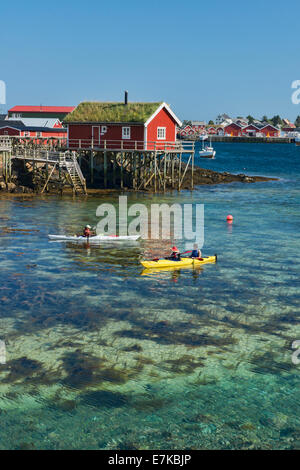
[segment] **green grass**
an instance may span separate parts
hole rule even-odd
[[[161,104],[162,103],[129,103],[125,106],[124,103],[112,102],[81,102],[72,113],[68,114],[64,120],[64,122],[134,122],[145,123]]]

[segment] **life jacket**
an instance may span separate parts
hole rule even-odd
[[[199,250],[196,249],[192,251],[191,256],[193,258],[198,258],[199,256]]]

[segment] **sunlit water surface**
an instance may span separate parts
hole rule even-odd
[[[218,263],[196,270],[186,269],[143,274],[139,259],[167,253],[171,242],[144,241],[129,245],[105,244],[93,246],[48,242],[48,233],[77,233],[85,223],[97,224],[96,207],[103,202],[117,203],[117,193],[83,199],[67,197],[24,197],[0,196],[0,339],[6,343],[6,364],[0,365],[0,449],[194,449],[209,448],[236,449],[251,448],[278,449],[299,448],[299,376],[300,366],[292,363],[292,342],[300,338],[299,311],[300,148],[291,145],[218,144],[216,160],[197,160],[201,166],[217,170],[279,177],[279,181],[253,184],[234,184],[200,187],[194,191],[161,195],[129,195],[129,203],[205,203],[205,233],[204,254],[219,253]],[[225,222],[229,212],[235,218],[231,226]],[[181,250],[185,244],[176,239]]]

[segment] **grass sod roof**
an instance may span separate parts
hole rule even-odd
[[[145,123],[148,119],[157,109],[163,102],[149,103],[129,103],[125,106],[123,102],[82,102],[76,107],[74,111],[67,115],[63,122],[108,122],[128,122]]]

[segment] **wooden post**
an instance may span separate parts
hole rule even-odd
[[[182,154],[180,151],[179,163],[179,167],[178,182],[178,189],[180,192],[181,186],[181,175],[182,159]]]
[[[60,194],[62,197],[63,193],[63,187],[61,175],[61,168],[60,163],[58,163],[58,168],[59,178]],[[55,168],[55,165],[54,166]]]
[[[135,190],[138,186],[137,177],[137,154],[135,151],[134,156],[134,176],[135,186]]]
[[[175,182],[175,155],[173,152],[171,155],[171,178],[172,182],[171,180],[172,187],[174,190]]]
[[[117,153],[113,152],[113,187],[117,186],[116,185],[116,154]]]
[[[90,174],[91,184],[93,184],[94,180],[94,165],[93,156],[93,152],[91,149],[90,156]]]
[[[192,168],[191,183],[191,189],[194,189],[194,144],[193,147],[192,152],[193,150],[192,157]]]
[[[5,182],[7,185],[8,180],[7,179],[7,154],[8,153],[4,152],[4,160],[5,164],[4,162],[5,174]]]
[[[167,172],[166,170],[167,156],[165,152],[164,157],[164,172],[163,187],[165,193],[166,190],[166,182]]]
[[[107,153],[108,152],[104,151],[104,187],[107,188]]]
[[[46,157],[47,161],[46,166],[46,180],[48,181],[49,176],[48,165],[49,153],[47,149],[46,153]],[[48,193],[48,184],[46,184],[46,190]]]
[[[157,190],[157,163],[156,159],[157,155],[156,154],[156,150],[153,154],[154,158],[154,192],[158,191]]]
[[[121,169],[120,167],[121,173],[121,188],[122,190],[124,186],[123,175],[123,161],[124,155],[122,151],[121,154]],[[123,141],[122,143],[122,148],[123,146]]]

